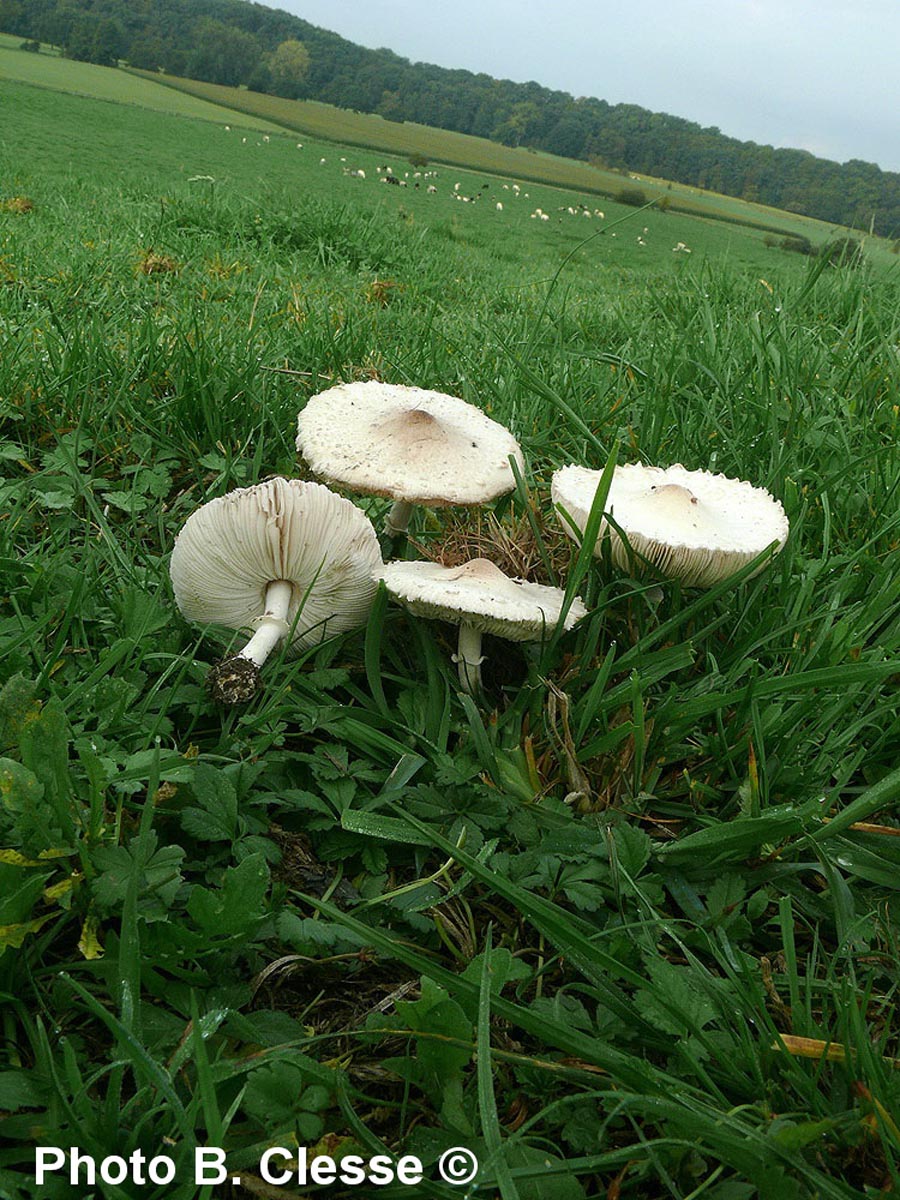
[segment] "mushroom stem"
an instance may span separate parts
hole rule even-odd
[[[395,538],[407,532],[410,517],[414,506],[410,502],[402,500],[396,500],[392,506],[385,520],[384,528],[387,535],[391,538]]]
[[[261,668],[274,647],[288,634],[290,627],[287,619],[292,592],[292,584],[284,580],[277,580],[268,584],[265,597],[265,611],[251,639],[237,656],[248,660]]]
[[[457,664],[461,687],[464,692],[474,696],[482,687],[481,664],[484,660],[481,651],[482,632],[469,623],[462,623],[459,628],[458,647],[457,654],[452,657]]]
[[[267,585],[265,597],[265,610],[251,639],[241,651],[222,660],[210,669],[207,678],[207,688],[213,699],[227,705],[248,702],[261,687],[261,668],[274,647],[290,632],[290,625],[287,619],[292,592],[291,582],[277,579]]]

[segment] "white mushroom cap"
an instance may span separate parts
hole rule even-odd
[[[170,570],[177,606],[187,619],[201,624],[216,623],[234,629],[252,628],[264,617],[268,585],[280,580],[290,584],[290,595],[284,620],[290,630],[294,651],[365,623],[378,584],[372,579],[382,562],[375,531],[365,514],[348,500],[315,483],[277,478],[254,486],[236,490],[203,505],[190,516],[178,536],[171,557]]]
[[[448,568],[430,561],[389,562],[380,573],[388,590],[416,615],[446,620],[458,624],[463,622],[475,629],[515,641],[539,640],[552,630],[559,619],[564,598],[562,589],[510,578],[489,560],[477,558],[460,566]],[[581,598],[575,597],[567,613],[564,626],[566,631],[587,613]]]
[[[512,490],[516,482],[508,460],[512,454],[524,471],[524,461],[520,447],[510,432],[472,405],[456,397],[418,388],[372,381],[340,385],[312,397],[298,417],[297,448],[317,476],[364,493],[386,496],[411,504],[434,506],[482,504]]]
[[[626,535],[633,550],[656,566],[662,574],[690,586],[709,587],[735,573],[774,542],[780,551],[788,537],[789,523],[781,503],[768,492],[747,482],[701,470],[691,471],[678,464],[664,469],[633,464],[616,467],[605,508]],[[551,486],[552,501],[566,511],[583,532],[603,472],[570,465],[554,473]],[[609,533],[613,560],[622,567],[629,566],[629,555],[621,539],[604,518],[594,551],[599,555],[603,536]],[[567,521],[562,520],[567,534],[575,536]]]

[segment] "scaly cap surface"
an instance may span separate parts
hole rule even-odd
[[[475,629],[515,641],[540,640],[556,626],[565,595],[561,589],[510,578],[487,559],[478,558],[456,567],[445,567],[432,562],[393,562],[385,565],[380,574],[388,590],[416,615],[467,624]],[[564,629],[569,629],[588,612],[581,599],[575,597],[566,616]]]
[[[514,489],[515,479],[508,460],[511,454],[524,471],[524,460],[519,445],[510,432],[469,403],[452,396],[418,388],[372,381],[340,385],[312,397],[298,417],[297,449],[317,476],[357,491],[428,506],[483,504]]]

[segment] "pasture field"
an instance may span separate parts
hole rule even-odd
[[[410,123],[394,124],[377,116],[341,109],[322,103],[289,101],[248,91],[136,70],[112,70],[62,58],[45,46],[40,54],[22,53],[19,39],[0,33],[0,78],[28,83],[73,94],[141,106],[157,111],[263,130],[285,129],[362,150],[403,157],[423,153],[433,162],[583,193],[589,197],[617,195],[623,188],[639,186],[650,197],[661,198],[675,210],[775,234],[805,237],[819,245],[835,234],[827,223],[653,177],[637,178],[572,160],[526,149],[509,148],[487,140]],[[875,242],[875,253],[886,253],[886,245]]]
[[[0,34],[0,79],[25,83],[120,104],[131,104],[176,115],[216,121],[230,120],[233,124],[257,129],[273,127],[263,119],[236,112],[224,118],[220,107],[203,99],[161,88],[152,81],[100,66],[69,60],[44,50],[39,54],[22,52],[19,48],[22,39]]]
[[[590,195],[616,196],[622,189],[640,187],[650,197],[664,198],[678,211],[732,221],[765,230],[806,236],[815,242],[831,233],[831,227],[825,222],[654,177],[630,175],[524,147],[513,148],[482,138],[407,122],[392,122],[375,115],[344,109],[316,101],[294,101],[241,89],[141,71],[130,71],[132,75],[277,123],[288,129],[357,147],[406,156],[419,154],[441,163],[584,192]]]
[[[103,1200],[309,1195],[301,1181],[265,1182],[259,1159],[273,1145],[332,1155],[418,1155],[427,1183],[330,1189],[330,1195],[583,1199],[848,1200],[900,1190],[900,1048],[896,1023],[900,865],[900,578],[900,308],[895,260],[871,247],[857,269],[772,251],[748,228],[602,203],[604,219],[569,215],[585,194],[499,177],[440,168],[429,196],[399,156],[262,134],[4,81],[0,209],[0,1196],[14,1200],[67,1200],[75,1193],[62,1172],[35,1183],[35,1146],[76,1146],[91,1156],[168,1155],[172,1183],[97,1183]],[[294,446],[296,415],[311,394],[340,381],[371,377],[460,394],[511,428],[528,462],[517,492],[489,509],[421,512],[407,553],[454,561],[481,552],[516,574],[577,589],[591,611],[573,632],[530,647],[485,638],[485,696],[476,703],[457,691],[452,631],[378,600],[366,629],[266,664],[264,693],[230,712],[208,699],[203,677],[235,635],[185,623],[174,604],[167,569],[175,534],[199,503],[270,476],[303,474]],[[552,470],[571,461],[602,468],[610,459],[710,468],[770,488],[792,521],[787,547],[762,571],[701,593],[577,554],[548,501]],[[233,1184],[194,1183],[194,1146],[224,1147]],[[440,1181],[436,1163],[453,1146],[480,1160],[472,1188]],[[383,165],[410,174],[406,189],[377,182]],[[355,498],[378,524],[386,502]]]

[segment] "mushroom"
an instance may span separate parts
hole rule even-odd
[[[782,505],[769,492],[747,482],[702,470],[688,470],[679,463],[664,469],[630,464],[615,468],[606,503],[606,510],[626,536],[632,550],[658,568],[664,576],[680,580],[685,586],[710,587],[732,575],[774,543],[778,552],[785,544],[790,526]],[[552,502],[570,516],[579,530],[584,531],[602,472],[573,465],[558,470],[551,479]],[[604,516],[594,552],[599,555],[603,536],[610,535],[613,560],[620,566],[629,566],[628,549]],[[566,520],[562,522],[571,537],[577,536]]]
[[[260,669],[275,646],[287,637],[291,653],[317,643],[326,637],[364,624],[378,585],[372,577],[383,563],[374,528],[362,510],[318,483],[276,478],[211,500],[192,513],[178,535],[171,557],[170,571],[177,607],[187,619],[201,624],[216,623],[234,629],[255,629],[243,649],[212,667],[207,682],[213,698],[229,705],[249,700],[259,688]]]
[[[520,447],[510,432],[472,405],[456,397],[414,387],[370,381],[339,385],[312,397],[298,417],[297,448],[317,476],[363,493],[390,497],[395,501],[385,522],[385,532],[392,537],[405,533],[414,504],[437,506],[483,504],[515,488],[515,476],[508,460],[512,455],[523,470],[524,461]]]
[[[463,691],[473,695],[481,686],[481,641],[484,631],[514,641],[539,641],[559,622],[565,595],[562,589],[510,578],[488,559],[476,558],[460,566],[446,567],[433,562],[413,561],[395,561],[384,566],[380,573],[388,591],[415,615],[445,620],[459,625],[458,652],[454,657]],[[566,613],[563,626],[567,631],[588,612],[580,598],[575,597]]]

